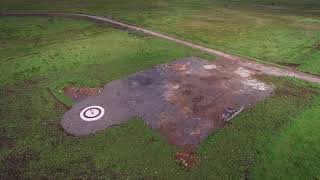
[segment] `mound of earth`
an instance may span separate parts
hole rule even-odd
[[[240,110],[262,100],[272,92],[272,87],[252,77],[256,72],[240,67],[231,63],[227,63],[220,61],[209,62],[198,58],[185,58],[185,59],[174,61],[168,64],[162,64],[151,69],[136,73],[126,78],[111,82],[104,86],[100,96],[89,97],[75,105],[68,111],[64,115],[61,122],[62,127],[69,133],[77,136],[81,136],[95,133],[116,124],[120,124],[126,122],[130,117],[137,116],[142,117],[147,124],[154,129],[158,131],[166,138],[169,143],[182,147],[195,147],[210,134],[219,128],[223,127],[227,120]],[[89,121],[85,121],[81,119],[79,114],[89,106],[100,106],[104,109],[104,113],[99,120]],[[96,109],[91,113],[101,113],[102,110]]]

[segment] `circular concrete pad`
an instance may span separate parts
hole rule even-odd
[[[90,122],[91,121],[96,121],[100,119],[104,116],[105,111],[103,107],[99,106],[91,106],[84,108],[80,113],[80,117],[82,120]]]

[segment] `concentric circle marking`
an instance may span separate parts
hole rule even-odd
[[[84,108],[80,113],[80,118],[85,121],[95,121],[101,119],[104,115],[105,111],[103,107],[99,106],[91,106]]]

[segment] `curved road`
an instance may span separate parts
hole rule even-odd
[[[160,38],[172,41],[176,43],[196,49],[200,50],[209,54],[212,54],[226,60],[228,60],[237,65],[249,69],[260,72],[262,74],[277,76],[283,76],[294,77],[303,80],[316,83],[320,83],[320,76],[317,76],[309,74],[296,71],[288,68],[282,67],[282,68],[270,65],[260,64],[253,60],[246,59],[233,55],[214,49],[202,46],[194,43],[179,39],[175,37],[167,35],[161,33],[148,30],[144,28],[133,25],[131,25],[118,21],[106,17],[91,15],[76,13],[44,13],[22,12],[18,13],[0,13],[0,17],[3,16],[59,16],[80,19],[84,19],[94,21],[109,23],[110,24],[117,27],[140,32]]]

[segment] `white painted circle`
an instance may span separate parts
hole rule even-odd
[[[91,106],[84,108],[80,113],[80,118],[85,121],[95,121],[101,119],[104,115],[105,111],[103,107],[99,106]]]

